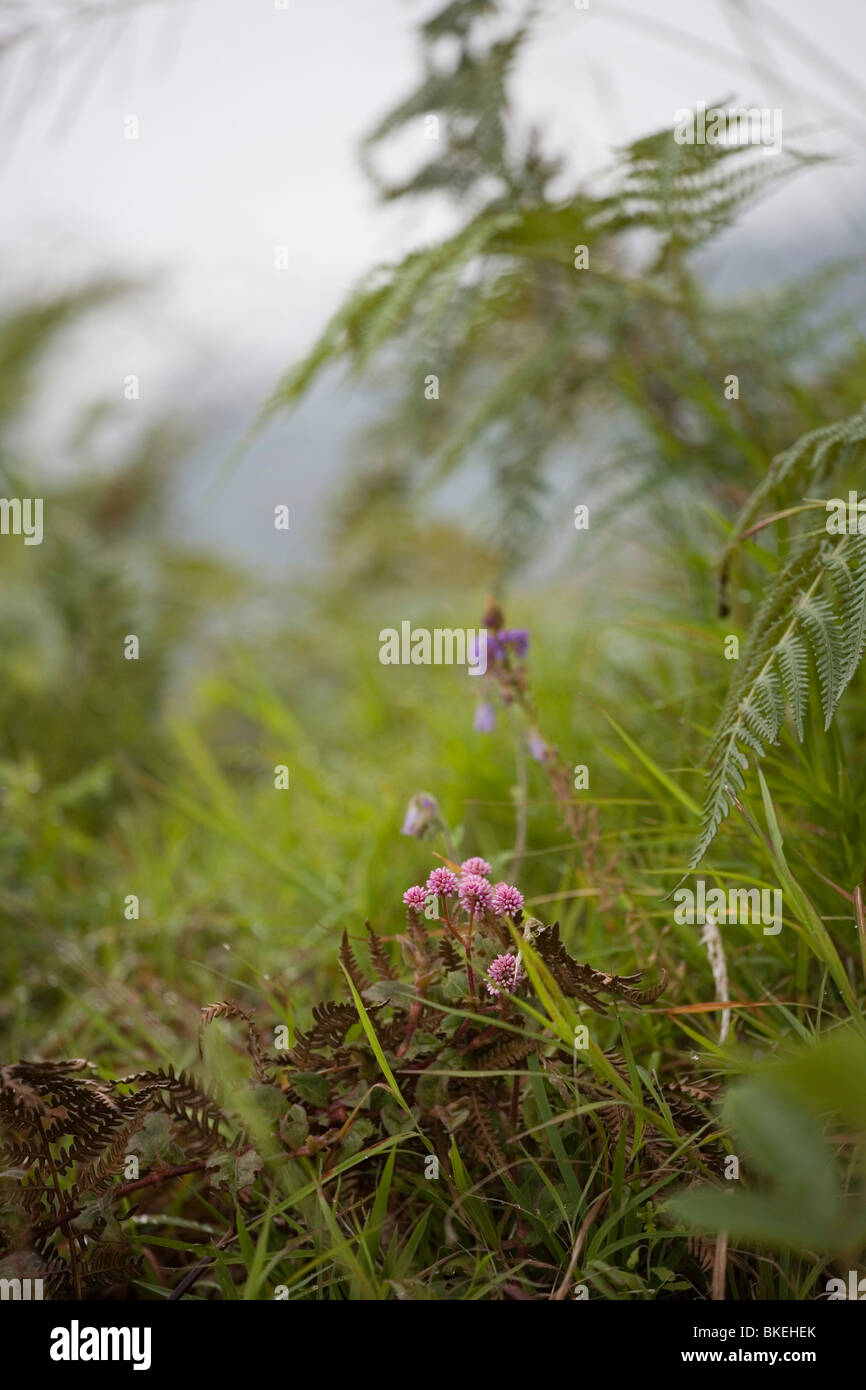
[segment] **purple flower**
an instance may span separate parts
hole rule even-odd
[[[544,763],[546,761],[549,751],[548,745],[536,729],[532,728],[528,731],[527,740],[529,751],[534,760],[540,763]]]
[[[488,908],[492,907],[493,890],[490,884],[481,876],[474,874],[465,874],[461,881],[459,889],[460,901],[467,910],[473,911],[479,908]]]
[[[524,657],[528,651],[529,643],[529,633],[527,629],[504,629],[498,633],[498,640],[502,647],[512,647],[519,658]]]
[[[419,885],[415,885],[406,890],[403,896],[403,903],[409,907],[420,909],[424,908],[427,898],[427,890],[423,887]]]
[[[467,661],[470,675],[479,676],[484,674],[490,661],[495,660],[496,656],[492,643],[493,634],[482,628],[477,635],[468,636],[467,645]]]
[[[504,882],[500,882],[495,887],[493,901],[493,911],[501,915],[513,915],[522,909],[524,901],[523,896],[517,888]]]
[[[473,732],[488,733],[492,732],[495,726],[495,708],[487,701],[482,700],[477,702],[473,724]]]
[[[498,996],[502,989],[513,994],[525,978],[524,972],[517,957],[511,954],[502,954],[495,958],[489,966],[487,988],[491,995]]]
[[[428,794],[418,793],[411,798],[408,804],[400,834],[421,839],[432,829],[436,826],[440,819],[439,807],[435,798]]]
[[[491,866],[485,859],[478,857],[473,857],[468,859],[461,864],[461,873],[466,874],[487,877],[491,872]]]
[[[456,875],[449,869],[445,867],[436,867],[431,872],[428,878],[426,888],[428,892],[438,897],[450,895],[457,891],[458,883]]]

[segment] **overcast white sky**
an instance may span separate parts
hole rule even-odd
[[[0,35],[11,9],[44,22],[42,37],[20,46],[0,65],[3,297],[66,285],[93,271],[136,273],[154,280],[153,289],[82,330],[38,412],[44,426],[86,396],[115,395],[122,375],[135,370],[142,376],[143,404],[159,405],[181,390],[193,395],[258,393],[306,345],[360,273],[377,261],[397,255],[441,225],[441,213],[377,206],[357,166],[357,144],[379,115],[414,84],[419,69],[414,25],[443,4],[404,0],[290,0],[283,10],[272,0],[153,0],[135,13],[113,0],[111,19],[85,27],[61,22],[74,0],[0,0]],[[826,131],[807,144],[844,152],[844,166],[796,182],[755,215],[749,251],[772,274],[784,245],[793,239],[808,260],[846,237],[862,248],[864,223],[862,152],[866,133],[866,102],[860,76],[866,44],[866,4],[861,0],[744,0],[631,0],[631,6],[596,0],[580,11],[572,0],[545,0],[542,21],[518,77],[519,102],[579,171],[603,166],[611,146],[671,122],[676,108],[730,97],[783,108],[786,140],[796,128]],[[277,243],[290,248],[289,270],[272,268]],[[124,120],[132,114],[140,121],[140,139],[124,139]],[[418,159],[429,150],[418,130]]]

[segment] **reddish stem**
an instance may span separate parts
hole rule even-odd
[[[477,1003],[477,998],[474,973],[472,965],[471,947],[472,935],[474,920],[474,907],[470,912],[465,947],[467,974],[467,984],[471,1003]]]

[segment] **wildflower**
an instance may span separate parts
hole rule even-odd
[[[522,628],[515,629],[503,629],[497,633],[498,644],[503,648],[512,647],[519,658],[523,658],[528,650],[530,637],[528,629]]]
[[[497,956],[491,963],[488,970],[487,988],[490,994],[498,996],[503,989],[510,993],[514,993],[525,978],[524,972],[517,957],[509,953]]]
[[[460,882],[459,893],[461,902],[466,909],[472,911],[478,908],[490,908],[492,904],[493,890],[490,884],[483,878],[476,874],[465,874]]]
[[[428,878],[426,888],[428,892],[437,896],[447,896],[457,891],[458,883],[457,877],[450,869],[443,867],[437,867],[432,870]]]
[[[486,670],[489,660],[497,658],[491,648],[491,640],[494,635],[483,628],[479,633],[469,633],[467,637],[467,664],[470,668],[470,675],[483,675]]]
[[[415,885],[406,890],[403,896],[403,903],[409,907],[423,909],[426,903],[427,897],[427,890],[423,887],[419,885]]]
[[[548,745],[536,728],[532,728],[528,731],[527,740],[529,751],[534,760],[540,763],[544,763],[548,756],[550,750]]]
[[[503,658],[505,654],[505,649],[500,639],[500,634],[492,630],[487,630],[487,644],[488,662],[493,663],[500,662]]]
[[[498,915],[506,914],[512,916],[522,909],[524,901],[523,896],[517,888],[504,882],[500,882],[495,886],[493,900],[493,909]]]
[[[476,704],[473,726],[473,732],[487,733],[492,732],[495,726],[495,711],[493,706],[490,702],[482,700]]]
[[[439,824],[441,818],[438,804],[435,798],[425,793],[418,793],[411,798],[408,804],[400,834],[421,839]]]
[[[486,877],[491,873],[491,866],[485,859],[478,857],[473,857],[468,859],[461,864],[461,873],[464,874]]]

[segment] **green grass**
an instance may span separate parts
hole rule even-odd
[[[771,1153],[750,1158],[750,1117],[774,1103],[778,1055],[814,1078],[828,1045],[862,1049],[864,974],[849,898],[860,875],[863,725],[855,696],[830,738],[799,744],[786,734],[714,846],[705,874],[712,883],[784,888],[784,930],[775,938],[745,924],[723,929],[733,999],[766,1007],[737,1009],[728,1042],[719,1045],[720,1011],[686,1011],[715,999],[713,978],[698,928],[676,924],[667,894],[682,877],[702,792],[699,757],[725,687],[718,622],[701,617],[698,600],[678,615],[651,593],[639,596],[627,569],[628,620],[611,620],[622,594],[598,597],[584,585],[514,596],[508,618],[532,628],[531,677],[545,732],[569,763],[590,766],[590,788],[574,795],[585,816],[577,843],[564,830],[542,769],[530,761],[522,792],[511,727],[502,717],[493,735],[472,734],[472,685],[460,671],[381,667],[375,657],[382,600],[345,616],[323,604],[314,623],[267,644],[237,640],[214,654],[184,690],[145,712],[134,747],[106,744],[101,757],[53,782],[37,746],[5,750],[2,829],[10,872],[3,887],[6,1055],[89,1058],[106,1077],[168,1064],[201,1070],[196,1047],[200,1008],[225,997],[254,1010],[265,1037],[277,1023],[306,1028],[315,999],[346,996],[336,950],[343,928],[360,943],[366,917],[385,939],[402,931],[401,891],[426,875],[434,848],[398,834],[405,802],[420,788],[435,793],[462,853],[483,853],[506,878],[524,795],[528,833],[517,876],[533,916],[559,921],[570,951],[602,972],[669,971],[669,988],[650,1012],[622,1007],[592,1025],[590,1051],[569,1074],[575,1024],[587,1018],[524,946],[533,992],[517,1006],[567,1065],[561,1080],[523,1063],[522,1133],[513,1169],[483,1174],[456,1129],[445,1180],[425,1182],[414,1122],[341,1158],[283,1159],[268,1115],[239,1114],[265,1164],[232,1206],[191,1175],[164,1189],[154,1213],[124,1223],[137,1251],[149,1250],[138,1295],[165,1298],[183,1268],[208,1255],[212,1262],[187,1296],[329,1298],[478,1298],[588,1294],[619,1299],[708,1296],[714,1231],[730,1228],[726,1273],[729,1297],[810,1297],[834,1258],[854,1259],[863,1236],[839,1237],[841,1203],[859,1211],[862,1155],[858,1140],[832,1155],[820,1135],[831,1113],[854,1108],[848,1092],[827,1098],[823,1120],[814,1094],[787,1096],[782,1111],[812,1142],[784,1147],[782,1184]],[[685,1146],[668,1108],[664,1084],[685,1079],[725,1082],[731,1113],[708,1103],[702,1134],[742,1156],[741,1215],[722,1224],[728,1205],[696,1149]],[[240,1043],[224,1040],[215,1077],[242,1079]],[[399,1078],[374,1043],[378,1079],[403,1105]],[[457,622],[457,597],[443,593],[441,608],[424,599],[416,607]],[[783,1236],[785,1201],[811,1215]],[[352,987],[369,1043],[378,1026]],[[702,1187],[683,1196],[682,1155]],[[273,767],[290,767],[290,790],[274,789]],[[358,1198],[357,1174],[373,1172],[371,1195]],[[630,1118],[618,1130],[608,1122],[611,1103]],[[123,917],[131,893],[141,900],[138,920]],[[669,1164],[652,1147],[663,1135]]]

